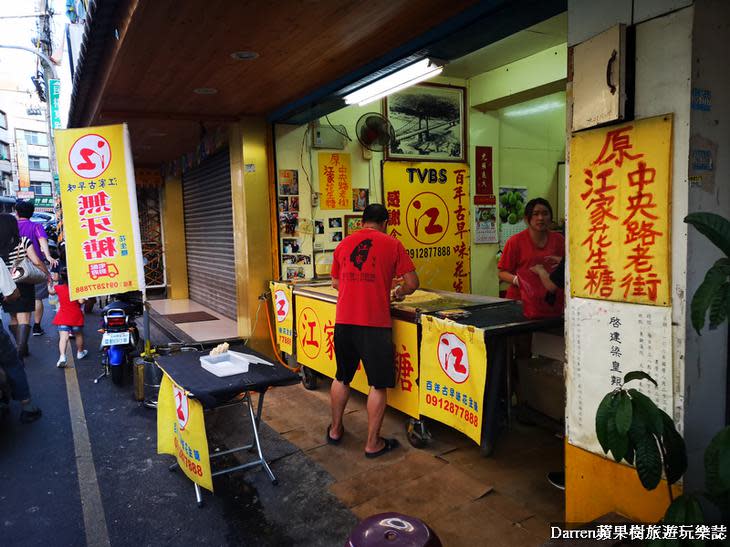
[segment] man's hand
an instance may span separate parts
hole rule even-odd
[[[402,290],[400,285],[396,285],[393,289],[390,294],[391,300],[393,302],[402,302],[405,298],[405,294],[404,296],[401,292]]]
[[[56,268],[59,262],[59,260],[51,257],[48,257],[49,264],[50,264],[52,268]]]

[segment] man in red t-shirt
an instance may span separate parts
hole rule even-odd
[[[505,297],[522,301],[527,316],[542,317],[563,315],[563,299],[562,286],[554,299],[546,299],[547,292],[541,278],[550,274],[558,265],[565,254],[565,238],[559,233],[550,231],[549,227],[552,221],[552,209],[548,201],[542,198],[535,198],[527,203],[525,210],[525,218],[528,228],[509,238],[505,246],[497,267],[499,279],[510,284]]]
[[[365,448],[366,457],[373,458],[389,452],[398,446],[397,440],[379,437],[386,405],[387,389],[395,387],[395,370],[390,311],[390,299],[399,300],[418,289],[419,283],[414,264],[401,243],[386,233],[388,211],[382,204],[370,204],[365,209],[362,219],[362,228],[342,241],[336,248],[331,272],[333,287],[338,290],[334,339],[337,370],[331,388],[332,423],[327,429],[327,443],[339,444],[344,433],[342,419],[349,396],[349,385],[358,367],[358,363],[362,361],[371,388],[368,396],[368,436]],[[395,279],[399,280],[391,291]]]

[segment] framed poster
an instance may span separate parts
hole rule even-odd
[[[467,130],[464,109],[466,92],[465,88],[438,84],[419,84],[393,94],[385,98],[385,112],[396,133],[396,138],[385,150],[386,159],[416,161],[443,161],[466,162]]]
[[[362,227],[362,219],[361,215],[345,215],[345,228],[344,226],[345,234],[344,232],[345,237],[353,233],[358,230]]]

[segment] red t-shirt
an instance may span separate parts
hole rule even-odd
[[[343,240],[336,248],[331,272],[332,278],[339,280],[338,301],[336,309],[336,323],[376,327],[391,327],[390,304],[390,290],[393,279],[415,270],[414,264],[400,241],[377,230],[369,228],[363,228]]]
[[[549,256],[565,257],[565,246],[564,237],[558,232],[548,232],[548,241],[544,248],[538,247],[533,243],[528,228],[509,238],[505,246],[497,268],[518,275],[520,285],[537,286],[543,287],[542,283],[537,275],[529,269],[538,264],[543,264],[548,272],[552,272],[556,266],[545,259]],[[506,298],[525,301],[526,295],[516,286],[511,284],[507,291]]]
[[[69,294],[69,285],[56,285],[55,289],[59,302],[59,308],[52,323],[56,325],[73,326],[84,326],[84,317],[82,312],[81,305],[78,301],[70,301]]]

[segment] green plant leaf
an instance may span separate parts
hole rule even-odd
[[[730,296],[730,282],[725,282],[714,294],[710,304],[710,312],[709,316],[710,322],[709,329],[714,330],[727,319],[728,310],[728,299]]]
[[[662,524],[675,525],[696,525],[705,523],[704,515],[701,506],[698,501],[693,495],[683,494],[674,500],[667,509],[662,520]],[[705,546],[705,540],[672,540],[670,541],[661,541],[658,545],[682,545]]]
[[[670,416],[663,411],[660,410],[663,422],[663,443],[666,454],[664,462],[667,469],[667,479],[670,484],[673,484],[679,480],[686,471],[687,467],[687,461],[686,448],[683,437],[676,431],[675,424]]]
[[[730,482],[727,477],[729,472],[726,465],[722,468],[722,461],[726,462],[730,451],[730,425],[716,434],[713,438],[705,451],[704,457],[705,473],[705,486],[709,494],[715,499],[724,497],[730,495]]]
[[[620,462],[624,457],[628,450],[629,440],[627,435],[619,433],[616,427],[615,421],[611,419],[608,421],[607,436],[609,448],[616,462]]]
[[[660,452],[654,435],[647,435],[637,441],[636,448],[636,457],[635,455],[637,473],[642,484],[647,490],[652,490],[657,487],[660,481],[662,473],[662,464]]]
[[[633,443],[631,439],[631,437],[629,437],[629,443],[627,449],[627,451],[624,457],[624,460],[628,463],[632,465],[634,465],[635,453],[635,448]]]
[[[630,398],[626,392],[622,390],[618,395],[618,401],[616,406],[615,421],[617,432],[622,435],[626,435],[628,433],[632,420],[632,403]]]
[[[629,389],[628,392],[631,395],[634,415],[640,413],[645,420],[647,430],[661,438],[664,428],[661,413],[662,412],[651,399],[642,393],[635,389]]]
[[[715,298],[715,294],[725,282],[728,276],[728,265],[721,263],[725,259],[721,259],[714,264],[707,272],[703,281],[696,291],[691,302],[691,316],[692,324],[699,335],[704,326],[706,313],[711,304]]]
[[[690,213],[683,221],[693,226],[704,235],[723,252],[726,256],[730,257],[730,221],[719,215],[712,213],[703,212],[701,213]]]
[[[614,393],[607,393],[604,397],[599,405],[596,414],[596,432],[598,440],[605,454],[608,453],[610,448],[607,431],[608,429],[608,422],[614,420],[615,408]]]
[[[625,384],[633,380],[637,380],[645,379],[653,383],[657,388],[659,384],[647,373],[643,371],[637,370],[635,371],[631,371],[627,373],[624,377],[624,384]]]

